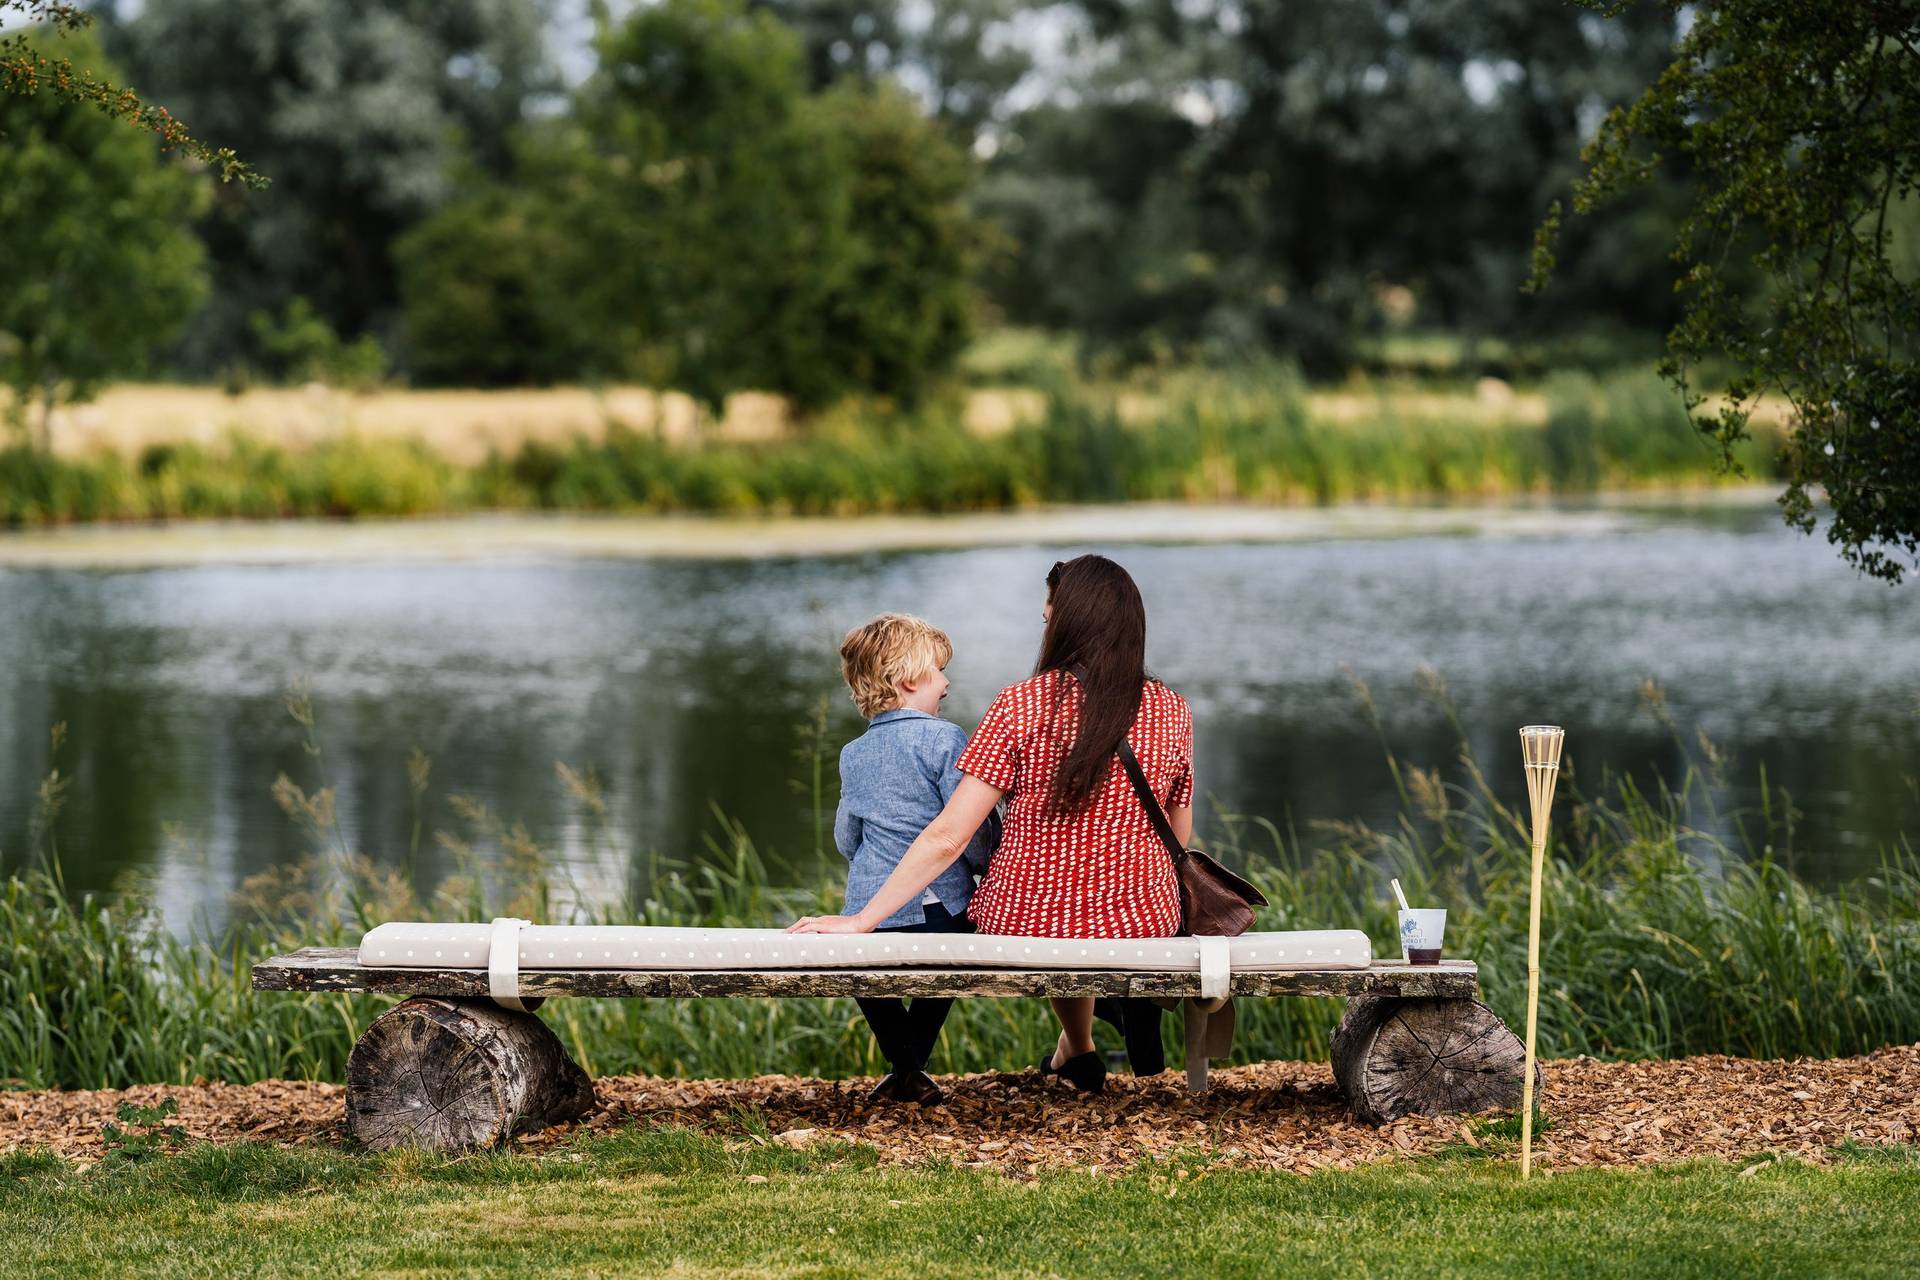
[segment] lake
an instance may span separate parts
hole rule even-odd
[[[620,554],[615,525],[570,550],[508,521],[308,529],[301,554],[205,558],[219,531],[197,530],[193,555],[148,555],[157,534],[87,535],[111,552],[66,560],[0,551],[0,861],[13,868],[26,854],[51,723],[65,721],[66,807],[53,833],[69,884],[100,889],[133,872],[150,885],[170,923],[219,918],[240,880],[310,848],[269,794],[282,771],[309,788],[332,784],[350,845],[391,864],[405,860],[417,819],[428,877],[451,868],[432,832],[464,829],[449,797],[469,794],[554,849],[588,897],[634,891],[653,852],[694,859],[728,816],[742,822],[783,877],[812,882],[835,869],[816,853],[809,724],[824,707],[826,804],[832,804],[833,754],[860,724],[838,681],[836,646],[843,630],[882,609],[919,612],[949,630],[956,647],[948,715],[969,728],[998,689],[1028,673],[1038,645],[1044,574],[1056,559],[1095,548],[1132,570],[1149,604],[1149,664],[1193,703],[1200,788],[1220,808],[1289,824],[1311,845],[1317,820],[1392,821],[1397,805],[1381,742],[1358,709],[1352,677],[1369,685],[1394,752],[1406,763],[1452,765],[1454,734],[1417,672],[1437,671],[1491,776],[1523,799],[1515,728],[1542,719],[1568,727],[1568,754],[1589,784],[1606,768],[1673,780],[1702,755],[1701,731],[1726,755],[1726,806],[1756,808],[1763,775],[1800,810],[1790,852],[1800,869],[1824,881],[1870,870],[1881,847],[1920,827],[1920,587],[1889,588],[1853,575],[1824,542],[1787,532],[1769,506],[1738,504],[1692,511],[1657,507],[1528,509],[1520,517],[1450,513],[1406,524],[1332,512],[1270,541],[1245,513],[1105,512],[935,527],[974,546],[857,552],[858,526],[834,525],[833,554],[771,555],[763,530],[746,556],[703,542],[700,555]],[[555,774],[555,761],[597,774],[606,789],[606,836],[594,839]],[[282,696],[298,680],[312,688],[321,755],[309,756]],[[1675,729],[1646,714],[1638,690],[1648,676],[1664,685]],[[417,807],[406,770],[415,746],[433,758],[430,787]],[[678,545],[656,525],[628,545],[652,553]]]

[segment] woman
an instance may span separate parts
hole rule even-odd
[[[860,933],[870,931],[925,890],[957,858],[1003,795],[1009,800],[1001,846],[971,903],[969,916],[983,933],[1070,938],[1172,937],[1180,928],[1180,903],[1172,864],[1115,755],[1122,742],[1129,740],[1180,841],[1190,840],[1192,821],[1192,721],[1186,701],[1144,670],[1145,611],[1138,589],[1124,569],[1102,556],[1089,555],[1055,565],[1049,575],[1044,634],[1035,676],[1001,691],[957,763],[963,778],[947,805],[916,839],[864,910],[854,916],[806,917],[789,928],[793,932]],[[1051,1002],[1062,1028],[1055,1050],[1040,1066],[1090,1092],[1104,1088],[1105,1067],[1092,1042],[1093,999],[1055,998]]]

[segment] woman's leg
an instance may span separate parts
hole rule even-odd
[[[1062,1027],[1062,1032],[1054,1057],[1056,1067],[1068,1059],[1094,1051],[1092,1032],[1094,999],[1090,997],[1050,998],[1050,1003]]]

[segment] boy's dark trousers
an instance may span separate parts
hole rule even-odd
[[[895,1072],[924,1070],[952,1004],[952,998],[920,996],[909,1003],[899,998],[856,997],[856,1002],[870,1026],[880,1050]],[[929,903],[924,906],[925,923],[879,929],[875,932],[928,933],[974,933],[972,922],[964,915],[955,917],[939,904]]]

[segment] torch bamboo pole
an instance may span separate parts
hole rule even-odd
[[[1523,1180],[1530,1177],[1537,1025],[1543,866],[1551,809],[1564,735],[1560,727],[1536,725],[1521,728],[1523,760],[1528,786],[1532,823],[1530,898],[1529,902],[1528,983],[1521,1126],[1522,1134],[1521,1168]]]

